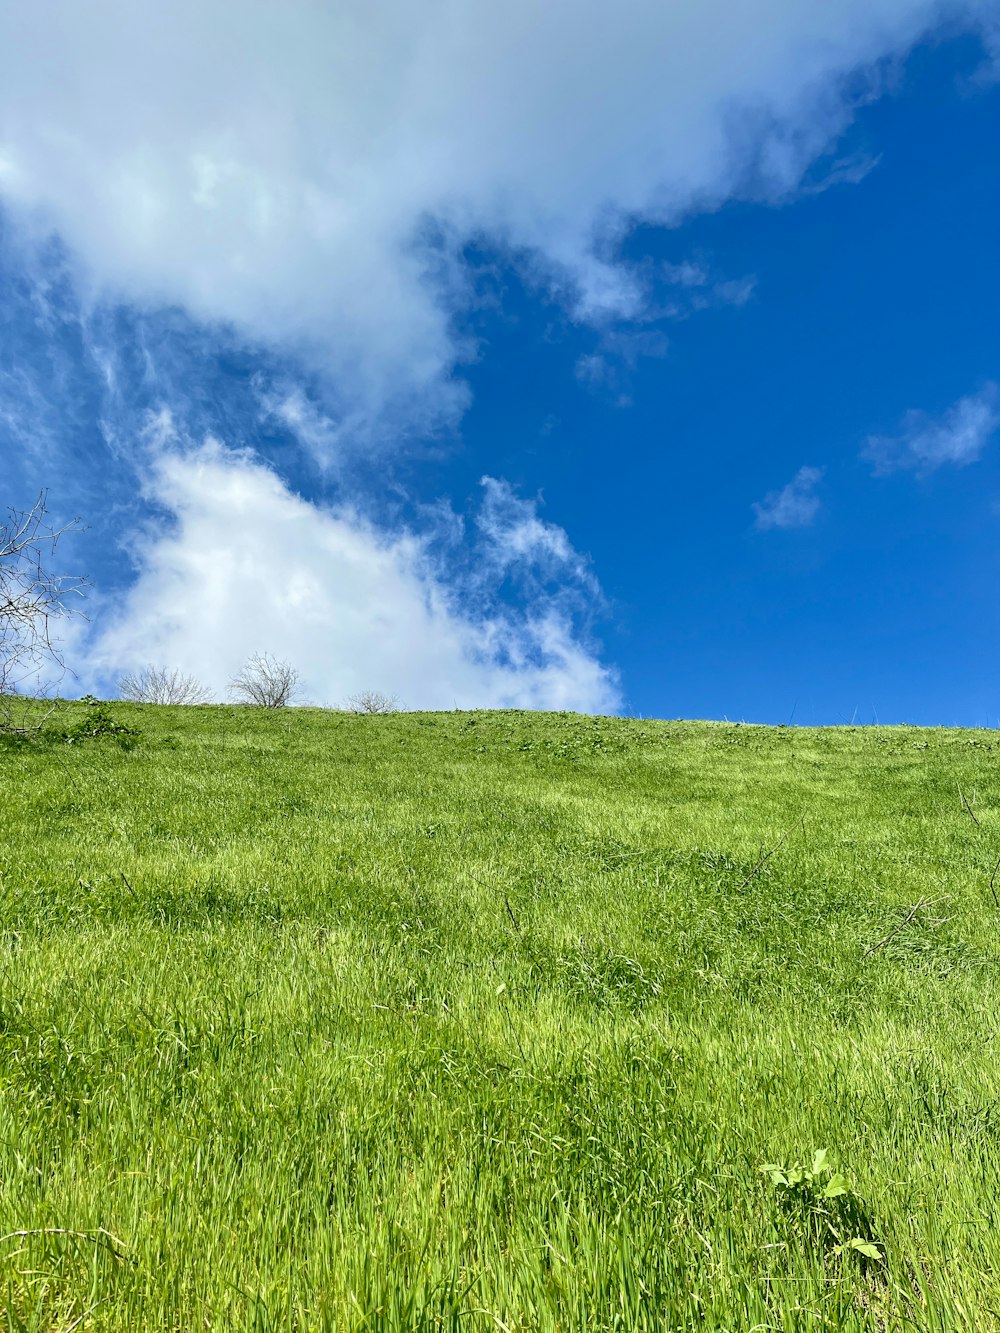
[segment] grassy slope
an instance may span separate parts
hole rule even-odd
[[[887,729],[813,731],[499,713],[358,718],[326,712],[119,708],[144,734],[130,751],[109,740],[0,748],[0,1294],[11,1329],[600,1329],[995,1328],[1000,1312],[997,908],[988,881],[1000,849],[1000,745],[994,733]],[[833,1254],[826,1220],[785,1209],[758,1165],[804,1157],[824,1146],[858,1191],[854,1217],[831,1203],[831,1221],[883,1246],[885,1262]]]

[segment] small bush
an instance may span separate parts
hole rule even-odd
[[[80,700],[87,705],[87,713],[77,722],[68,727],[59,729],[54,733],[68,743],[108,737],[116,738],[120,741],[129,741],[141,735],[140,731],[121,722],[114,716],[107,704],[98,700],[93,696],[89,695]]]

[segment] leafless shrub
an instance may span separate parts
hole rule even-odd
[[[0,522],[0,730],[35,730],[46,715],[36,709],[19,722],[14,711],[19,689],[29,681],[37,682],[41,673],[49,668],[65,669],[53,622],[79,612],[72,602],[84,593],[85,579],[52,574],[46,562],[54,557],[60,536],[80,528],[76,520],[54,530],[47,522],[46,492],[41,492],[32,506],[25,510],[9,509],[6,521]]]
[[[397,696],[390,696],[374,690],[366,690],[355,693],[347,701],[347,710],[359,714],[390,714],[400,711],[401,706]]]
[[[300,679],[299,672],[287,662],[272,657],[266,653],[253,655],[232,680],[229,686],[233,695],[240,703],[267,708],[281,708],[291,703],[299,691]]]
[[[211,691],[194,677],[176,670],[149,665],[138,671],[124,674],[118,682],[118,697],[129,702],[177,705],[195,705],[211,702]]]

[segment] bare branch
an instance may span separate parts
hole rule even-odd
[[[211,691],[194,677],[174,669],[150,665],[138,671],[127,673],[120,678],[118,685],[118,698],[135,703],[150,703],[168,705],[194,705],[208,703],[212,698]]]
[[[924,909],[935,904],[939,899],[932,900],[921,897],[910,909],[906,916],[883,938],[865,949],[862,955],[862,960],[885,946],[901,931]]]
[[[10,724],[10,700],[29,682],[35,682],[46,667],[65,668],[55,631],[55,622],[80,612],[71,602],[84,594],[85,579],[54,574],[47,564],[55,555],[60,536],[80,529],[77,519],[56,529],[47,523],[46,491],[42,491],[32,506],[25,510],[9,509],[6,521],[0,522],[0,701],[0,729]]]
[[[238,701],[252,706],[268,708],[285,708],[297,696],[300,686],[300,673],[287,662],[272,657],[266,653],[253,655],[230,683],[230,690]]]
[[[380,714],[391,714],[401,710],[400,702],[396,696],[391,696],[372,690],[366,690],[353,694],[347,701],[346,706],[349,711],[359,714],[375,715]]]
[[[785,831],[771,848],[761,853],[757,861],[752,867],[750,871],[737,887],[736,892],[742,891],[760,872],[766,863],[780,847],[786,839],[791,829]]]
[[[980,821],[975,814],[972,806],[959,785],[958,789],[962,806],[969,815],[975,825],[980,826]]]

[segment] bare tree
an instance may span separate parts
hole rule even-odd
[[[29,726],[15,727],[11,702],[23,684],[30,681],[37,687],[42,673],[50,668],[65,670],[54,622],[79,612],[72,602],[83,594],[85,579],[54,574],[47,564],[55,555],[60,536],[80,529],[77,519],[55,529],[47,522],[46,492],[42,491],[31,507],[25,510],[9,509],[6,521],[0,522],[0,710],[0,728],[29,730]]]
[[[359,714],[390,714],[400,711],[401,706],[397,697],[388,695],[372,690],[366,690],[353,694],[347,701],[347,710]]]
[[[266,654],[254,654],[230,682],[231,691],[238,701],[253,706],[268,708],[281,708],[291,703],[299,691],[300,679],[299,672],[287,662]]]
[[[176,670],[149,665],[138,671],[124,674],[118,682],[118,698],[131,702],[176,705],[195,705],[211,702],[211,691],[194,677]]]

